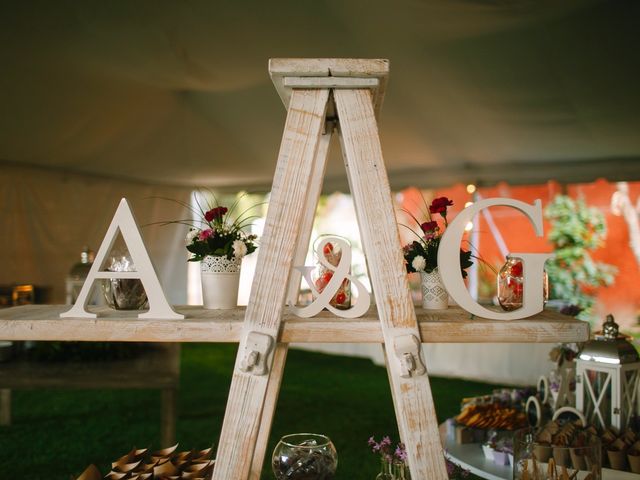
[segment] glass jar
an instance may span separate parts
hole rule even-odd
[[[595,436],[585,431],[577,432],[567,441],[567,445],[561,446],[538,441],[538,437],[544,429],[527,428],[516,432],[514,439],[514,463],[513,480],[537,479],[542,480],[555,480],[565,478],[578,478],[583,479],[589,476],[590,480],[601,480],[602,458],[601,441]]]
[[[522,307],[523,303],[524,280],[523,277],[523,264],[521,258],[508,256],[506,262],[499,271],[497,281],[498,301],[503,310],[508,311],[512,311]],[[548,299],[548,280],[547,273],[543,272],[543,294],[545,304]]]
[[[334,267],[337,267],[341,260],[342,256],[342,252],[339,244],[330,240],[336,237],[335,235],[324,235],[317,238],[314,247],[314,251],[316,258],[316,267],[313,273],[313,279],[316,290],[321,294],[333,277],[334,271],[321,263],[318,257],[318,249],[321,248],[324,260]],[[330,302],[333,307],[344,310],[349,309],[351,305],[351,293],[350,282],[348,278],[344,278],[341,284]],[[338,237],[343,241],[349,244],[348,240]]]
[[[379,474],[377,475],[375,480],[397,480],[393,473],[393,464],[389,461],[384,458],[381,458],[381,469]]]
[[[272,457],[272,469],[277,480],[330,480],[334,479],[337,463],[337,451],[329,438],[323,435],[308,433],[284,435],[275,447]]]
[[[109,307],[118,310],[137,310],[145,308],[147,304],[147,296],[142,283],[140,279],[111,278],[104,280],[102,284],[104,297]],[[128,252],[114,252],[108,260],[106,270],[113,272],[135,272],[136,270],[131,258]]]

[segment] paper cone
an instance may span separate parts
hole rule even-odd
[[[623,470],[621,471],[627,470],[627,456],[625,452],[617,450],[607,450],[607,453],[611,467],[612,469],[617,470]]]
[[[105,480],[121,480],[130,475],[128,473],[124,473],[111,471],[110,473],[105,476]]]
[[[629,453],[627,457],[631,472],[636,473],[640,473],[640,453],[638,452],[633,452],[633,454]]]
[[[87,467],[77,479],[78,480],[102,480],[102,475],[95,465],[92,464]]]
[[[120,464],[116,463],[113,467],[113,470],[120,473],[125,473],[130,472],[134,470],[142,464],[142,460],[132,463],[124,463]]]
[[[565,447],[553,447],[553,457],[557,466],[568,466],[570,462],[569,449]]]
[[[584,454],[580,448],[570,448],[569,453],[570,451],[571,462],[574,469],[579,470],[586,470],[586,462]]]
[[[170,457],[177,448],[179,444],[175,444],[174,446],[159,450],[152,453],[151,456],[153,460]]]
[[[552,454],[552,447],[544,445],[535,444],[533,448],[535,456],[538,462],[544,463],[548,461]]]
[[[160,476],[164,477],[168,476],[179,475],[179,470],[174,466],[172,462],[168,461],[159,465],[155,467],[153,472],[155,476],[159,477]]]

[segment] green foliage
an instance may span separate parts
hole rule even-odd
[[[546,207],[545,216],[551,223],[548,239],[554,246],[555,258],[547,262],[547,272],[549,277],[551,298],[564,299],[582,310],[578,318],[592,320],[595,292],[598,287],[612,285],[617,271],[614,266],[592,260],[590,252],[604,245],[606,235],[606,226],[604,215],[596,208],[587,206],[582,199],[574,200],[564,195],[559,195]]]

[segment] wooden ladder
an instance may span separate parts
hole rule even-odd
[[[384,165],[376,120],[384,95],[389,68],[388,60],[334,59],[271,59],[269,66],[270,75],[288,111],[274,179],[266,222],[230,389],[213,478],[219,480],[259,479],[286,359],[287,345],[278,341],[286,299],[295,298],[301,277],[291,267],[303,263],[309,243],[313,219],[321,191],[331,136],[335,130],[339,136],[362,239],[384,339],[388,372],[400,435],[407,448],[409,468],[413,479],[445,480],[447,475],[432,396],[422,350],[422,343],[408,284],[386,170]]]

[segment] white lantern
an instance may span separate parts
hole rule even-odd
[[[601,334],[585,344],[576,363],[576,408],[583,412],[588,422],[602,428],[612,426],[618,429],[624,429],[637,413],[637,396],[640,374],[640,358],[634,346],[618,333],[618,326],[615,322],[612,315],[608,315]]]

